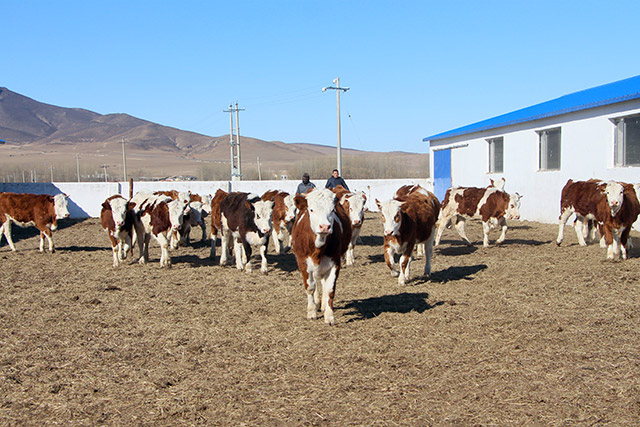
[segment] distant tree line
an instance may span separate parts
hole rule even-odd
[[[429,158],[426,154],[417,160],[406,163],[401,158],[380,153],[379,155],[358,156],[354,155],[343,156],[343,169],[340,174],[346,179],[383,179],[406,178],[423,178],[429,176]],[[336,166],[336,156],[324,156],[295,162],[285,169],[275,168],[268,163],[261,165],[259,170],[256,163],[242,164],[242,180],[269,180],[280,179],[284,174],[290,179],[299,179],[305,171],[310,174],[312,180],[326,180]],[[78,171],[76,165],[62,164],[32,166],[25,165],[3,166],[0,172],[0,182],[78,182]],[[193,179],[204,181],[230,180],[230,163],[202,163]],[[105,181],[105,169],[98,163],[80,163],[80,182],[94,182]],[[157,172],[152,172],[141,169],[133,170],[127,169],[127,176],[136,180],[151,180],[160,178]],[[110,182],[124,180],[120,166],[106,169],[106,180]],[[166,170],[166,176],[171,176],[173,172]]]

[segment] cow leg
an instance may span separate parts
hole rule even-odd
[[[243,260],[243,246],[239,240],[238,239],[234,239],[234,252],[236,267],[239,270],[243,270],[244,263]]]
[[[251,258],[252,254],[252,249],[250,244],[244,239],[242,242],[242,264],[245,270],[246,271],[250,273],[252,272]],[[266,269],[266,257],[265,259],[265,271]]]
[[[216,248],[216,235],[212,233],[211,236],[211,246],[209,258],[213,259],[215,258]]]
[[[614,259],[614,236],[611,229],[606,223],[603,227],[603,235],[604,239],[607,249],[607,259]]]
[[[584,235],[583,227],[585,226],[586,218],[582,217],[583,216],[578,216],[576,219],[574,226],[577,238],[580,246],[587,246],[587,244],[585,240]]]
[[[410,264],[412,259],[410,253],[408,256],[405,252],[400,258],[399,263],[400,268],[400,272],[398,276],[398,285],[404,286],[409,279],[410,273]]]
[[[502,232],[501,235],[496,242],[496,244],[500,244],[504,242],[506,237],[506,233],[508,228],[506,219],[502,216],[498,221],[498,223],[501,227]]]
[[[120,256],[119,251],[120,253],[120,247],[118,242],[115,237],[110,233],[112,232],[108,232],[108,237],[109,237],[112,248],[113,263],[113,267],[117,267],[119,264]]]
[[[52,254],[55,250],[51,235],[52,233],[50,229],[46,228],[43,229],[45,230],[41,230],[40,237],[40,252],[44,252],[44,237],[46,237],[48,241],[49,249],[49,250]]]
[[[631,227],[625,227],[623,226],[620,231],[620,250],[622,259],[625,260],[627,259],[627,255],[628,243],[630,242],[629,235]]]
[[[316,304],[314,300],[314,295],[316,288],[316,283],[313,274],[309,274],[309,273],[306,269],[307,267],[305,262],[298,262],[298,267],[301,273],[303,278],[303,282],[307,296],[307,318],[313,320],[317,319],[317,309]]]
[[[16,251],[16,249],[12,240],[11,233],[11,220],[7,219],[2,226],[4,235],[12,251]]]
[[[339,273],[339,266],[333,266],[329,271],[329,272],[322,281],[322,289],[323,293],[322,298],[322,305],[324,309],[324,321],[326,324],[333,325],[335,324],[333,305],[335,294],[335,289],[336,283]]]
[[[392,246],[387,246],[384,253],[385,261],[387,265],[391,271],[391,275],[394,277],[397,277],[399,273],[398,272],[395,268],[394,250],[390,247]]]
[[[126,232],[121,232],[119,238],[122,248],[122,252],[121,256],[120,261],[126,259],[128,250],[131,250],[132,244],[130,235]]]
[[[562,211],[559,221],[559,226],[558,235],[556,241],[556,242],[558,246],[562,243],[564,236],[564,229],[567,221],[569,217],[573,214],[573,210],[571,209],[566,209]]]
[[[204,217],[200,225],[202,233],[201,241],[205,241],[206,239],[207,230],[206,229],[206,223],[204,219]]]
[[[171,262],[169,254],[169,250],[170,242],[169,238],[162,232],[161,234],[154,236],[160,245],[161,249],[160,267],[171,267]]]
[[[444,231],[444,230],[449,222],[450,218],[445,218],[444,216],[438,220],[437,223],[437,231],[435,239],[435,246],[438,246],[440,243],[441,237]]]
[[[142,248],[141,251],[141,256],[138,263],[143,264],[149,262],[149,253],[148,253],[150,238],[151,238],[150,234],[146,233],[145,232],[140,240],[139,246],[140,244]]]
[[[229,255],[230,233],[223,230],[221,238],[221,244],[220,242],[221,252],[219,264],[221,266],[227,265],[228,261]],[[216,236],[212,235],[212,245],[214,245],[214,240]]]
[[[274,251],[276,255],[280,255],[282,248],[282,244],[280,241],[278,234],[274,229],[271,234],[270,237],[273,241],[274,247]]]
[[[455,224],[455,227],[459,235],[468,246],[472,246],[472,244],[468,238],[467,238],[465,230],[465,226],[466,220],[463,218],[458,218],[458,219]]]
[[[265,245],[261,245],[259,249],[260,253],[261,261],[261,267],[260,271],[264,274],[267,274],[268,271],[267,266],[267,260],[266,256],[267,246],[265,243]]]
[[[422,243],[416,245],[416,257],[421,257],[425,256],[425,245]],[[434,232],[432,233],[435,233],[435,228],[434,226]]]
[[[434,241],[435,225],[431,232],[428,240],[423,244],[425,260],[424,276],[429,277],[431,276],[431,263],[433,251]]]

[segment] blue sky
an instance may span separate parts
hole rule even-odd
[[[232,103],[239,102],[241,135],[268,140],[336,145],[336,91],[320,91],[337,77],[351,90],[341,96],[343,147],[367,150],[428,152],[422,138],[577,91],[640,74],[640,57],[638,53],[640,2],[618,1],[375,1],[142,1],[3,1],[0,85],[42,102],[67,107],[82,107],[102,114],[125,113],[161,124],[213,136],[229,133],[229,115],[222,112]]]

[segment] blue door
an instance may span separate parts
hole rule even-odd
[[[437,198],[441,201],[443,200],[447,189],[451,188],[452,181],[451,176],[451,149],[446,149],[444,150],[434,151],[434,191]]]

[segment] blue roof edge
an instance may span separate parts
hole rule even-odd
[[[632,100],[640,98],[640,75],[630,78],[576,92],[541,103],[488,119],[467,125],[448,131],[423,138],[424,142],[441,140],[445,139],[533,121],[569,113],[598,107]]]

